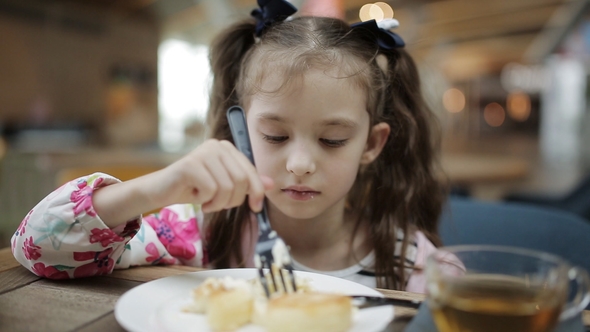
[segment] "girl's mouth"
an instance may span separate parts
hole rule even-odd
[[[288,189],[283,189],[281,190],[291,198],[295,200],[302,201],[307,201],[313,199],[319,195],[320,195],[320,192],[311,190],[299,190],[287,188]]]

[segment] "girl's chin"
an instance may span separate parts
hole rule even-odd
[[[311,219],[317,217],[322,211],[317,211],[317,208],[305,204],[301,205],[297,204],[298,205],[288,204],[273,204],[275,208],[277,208],[280,212],[282,214],[289,218],[298,219]]]

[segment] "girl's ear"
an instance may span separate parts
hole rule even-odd
[[[360,163],[364,165],[369,164],[375,160],[378,157],[387,141],[391,129],[388,123],[382,122],[373,126],[369,135],[363,154],[362,154]]]

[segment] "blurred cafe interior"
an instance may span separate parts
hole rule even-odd
[[[200,143],[208,133],[204,121],[208,102],[207,91],[210,80],[207,50],[212,36],[231,22],[247,16],[256,5],[255,0],[0,0],[0,247],[8,246],[11,235],[28,211],[54,188],[75,177],[95,171],[102,171],[127,179],[165,166]],[[426,99],[438,119],[441,132],[441,167],[452,186],[452,193],[487,201],[525,200],[555,204],[576,193],[586,196],[577,212],[590,219],[590,0],[395,0],[376,2],[369,0],[292,0],[302,14],[337,16],[351,22],[371,19],[396,18],[401,24],[396,30],[406,41],[408,50],[418,62]]]

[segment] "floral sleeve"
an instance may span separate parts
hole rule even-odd
[[[147,216],[143,221],[140,215],[113,229],[107,227],[94,210],[92,203],[92,193],[98,188],[119,182],[116,178],[100,173],[96,173],[72,181],[55,190],[35,206],[26,216],[12,237],[11,246],[15,258],[24,266],[37,275],[53,279],[63,279],[108,274],[115,268],[125,268],[138,265],[171,264],[186,264],[201,266],[206,262],[201,239],[203,216],[200,210],[190,205],[176,205],[164,208],[159,213]]]

